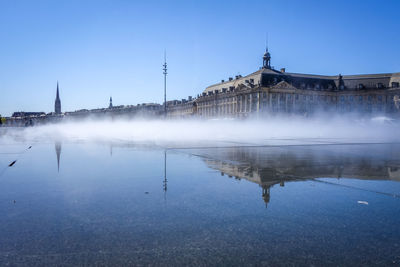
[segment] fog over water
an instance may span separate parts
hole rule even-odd
[[[148,120],[143,119],[127,120],[92,120],[72,121],[17,129],[7,128],[3,129],[1,143],[13,141],[39,142],[48,141],[82,141],[150,143],[155,144],[184,143],[189,144],[225,141],[262,145],[266,140],[291,139],[303,140],[310,139],[334,139],[345,142],[397,142],[400,126],[398,122],[384,117],[377,117],[370,119],[330,117],[326,116],[315,118],[289,117],[277,117],[260,120],[254,119],[241,120],[237,119],[191,120]]]
[[[400,229],[400,185],[399,122],[388,118],[332,117],[306,118],[281,116],[261,120],[251,119],[176,120],[136,119],[96,119],[73,121],[66,118],[63,122],[29,127],[0,127],[0,265],[45,266],[62,266],[99,265],[120,266],[143,265],[182,266],[194,265],[209,266],[225,265],[230,266],[304,266],[347,266],[392,265],[400,262]]]

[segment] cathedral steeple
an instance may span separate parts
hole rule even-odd
[[[110,95],[110,99],[109,108],[111,109],[113,106],[112,102],[112,98]]]
[[[56,93],[55,106],[55,113],[57,114],[61,114],[61,102],[59,96],[59,85],[57,80],[57,89]]]

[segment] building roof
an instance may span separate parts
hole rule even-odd
[[[255,72],[245,76],[236,76],[236,78],[209,86],[203,91],[205,93],[219,91],[221,93],[224,88],[229,89],[232,87],[237,88],[241,85],[249,86],[250,87],[259,85],[265,87],[273,86],[283,80],[295,87],[300,89],[303,88],[313,88],[317,85],[327,89],[335,89],[339,88],[340,79],[343,81],[344,89],[353,89],[362,87],[363,88],[376,88],[379,86],[383,88],[388,88],[392,86],[392,82],[400,82],[400,73],[365,74],[351,75],[321,75],[285,72],[267,68],[263,68]],[[279,78],[268,81],[265,78],[263,81],[263,77],[275,77]]]

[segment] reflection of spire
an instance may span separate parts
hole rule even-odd
[[[167,182],[166,167],[166,149],[164,152],[164,178],[163,185],[164,197],[166,196],[167,188]]]
[[[262,189],[262,196],[264,200],[266,207],[267,207],[270,200],[270,186],[263,186]]]
[[[55,147],[57,158],[57,167],[59,173],[60,160],[61,148],[61,142],[57,142],[55,143]]]
[[[113,152],[113,146],[111,142],[110,147],[110,156],[112,156]]]

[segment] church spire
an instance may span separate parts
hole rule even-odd
[[[110,95],[110,99],[109,108],[112,108],[113,106],[112,101],[112,97]]]
[[[59,99],[59,84],[57,80],[57,86],[56,99]]]
[[[57,80],[57,89],[56,93],[55,106],[55,113],[57,114],[61,114],[61,103],[59,95],[59,84]]]

